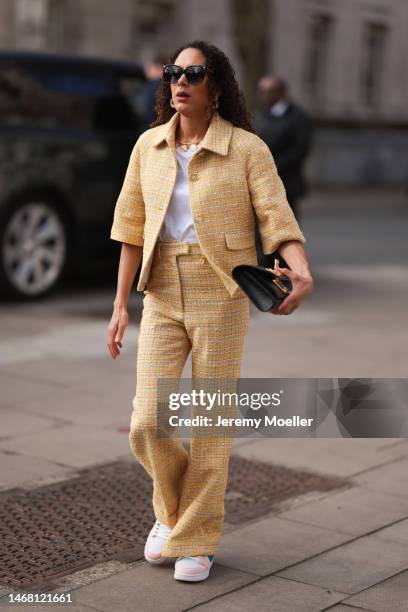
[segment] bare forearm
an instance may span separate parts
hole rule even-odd
[[[304,248],[303,243],[297,240],[282,242],[278,250],[279,253],[284,259],[290,268],[297,273],[303,276],[311,276]]]
[[[140,264],[143,252],[143,247],[134,245],[127,243],[122,243],[118,272],[117,290],[114,302],[114,307],[127,307],[130,293],[134,280],[135,276]]]

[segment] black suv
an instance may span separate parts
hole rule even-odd
[[[78,256],[94,257],[110,248],[109,232],[113,217],[113,208],[121,187],[132,147],[140,134],[148,128],[145,102],[148,83],[141,65],[120,61],[92,59],[44,53],[0,51],[0,291],[3,296],[31,299],[45,295],[56,287]]]

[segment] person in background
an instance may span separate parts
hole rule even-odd
[[[285,187],[287,199],[299,223],[300,222],[299,205],[299,199],[307,194],[307,186],[303,174],[303,166],[311,146],[312,134],[312,123],[306,112],[291,100],[288,94],[288,85],[281,77],[274,75],[265,75],[258,82],[258,95],[261,103],[260,108],[256,111],[253,123],[257,133],[268,146],[273,156],[280,177]],[[256,229],[256,239],[259,264],[273,267],[274,258],[279,258],[277,253],[263,254],[258,229]]]
[[[145,121],[147,125],[155,121],[157,114],[155,110],[155,98],[156,92],[161,80],[163,72],[163,65],[167,63],[167,56],[160,54],[156,54],[144,67],[145,75],[148,81],[146,92],[146,106]]]

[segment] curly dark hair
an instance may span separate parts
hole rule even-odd
[[[252,114],[248,111],[243,93],[235,77],[235,72],[227,56],[217,47],[205,41],[195,40],[178,48],[169,58],[168,63],[174,63],[180,52],[187,48],[198,48],[206,58],[206,64],[208,68],[208,89],[210,101],[215,95],[215,85],[223,91],[219,97],[218,111],[222,117],[231,122],[233,125],[255,133],[252,123]],[[170,84],[162,79],[156,92],[154,109],[157,114],[156,120],[149,124],[150,128],[158,126],[169,121],[176,111],[170,106],[171,92]]]

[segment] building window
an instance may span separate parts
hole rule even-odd
[[[36,49],[41,49],[45,47],[46,43],[47,20],[48,14],[48,0],[16,0],[15,8],[16,30],[17,45],[21,48]]]
[[[176,8],[176,4],[175,0],[135,0],[135,8],[134,27],[136,31],[135,33],[146,38],[157,35],[160,28],[167,29],[169,23],[171,24],[174,17],[174,12]]]
[[[332,16],[325,14],[315,14],[310,17],[308,25],[306,61],[304,74],[305,86],[306,90],[311,98],[317,100],[323,98],[326,90],[328,67],[328,62],[334,22]]]
[[[49,5],[48,32],[47,31],[48,47],[51,49],[57,50],[64,49],[65,45],[65,24],[68,18],[66,3],[65,0],[50,0]]]
[[[381,100],[384,70],[384,62],[388,30],[387,26],[381,23],[375,22],[365,24],[363,36],[363,57],[361,81],[361,92],[363,103],[370,107],[377,107]]]

